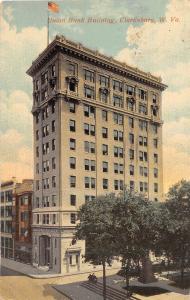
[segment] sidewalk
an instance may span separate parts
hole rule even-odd
[[[86,268],[83,269],[83,271],[79,271],[77,272],[64,274],[58,273],[56,273],[50,270],[51,271],[47,271],[39,269],[36,268],[31,265],[29,265],[19,262],[10,259],[2,258],[1,258],[0,262],[0,266],[2,266],[4,267],[23,274],[32,278],[41,279],[53,278],[62,277],[66,277],[75,275],[86,274],[92,272],[97,272],[102,271],[102,267],[100,266],[95,267],[87,265]],[[113,269],[118,270],[121,268],[116,265],[112,266],[114,267],[108,267],[105,269],[109,270]]]

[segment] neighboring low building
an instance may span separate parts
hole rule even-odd
[[[1,188],[0,192],[1,198],[0,206],[1,238],[1,257],[13,259],[18,260],[25,262],[31,262],[32,245],[31,238],[32,211],[33,182],[33,180],[29,179],[25,179],[22,183],[18,183],[18,182],[14,176],[11,180],[7,181],[1,183]]]
[[[14,229],[13,224],[13,220],[15,212],[14,210],[15,204],[15,198],[14,198],[16,186],[18,186],[18,184],[15,177],[14,176],[11,180],[7,181],[1,183],[1,188],[0,192],[1,196],[0,208],[1,214],[0,213],[1,231],[1,257],[14,259],[14,246],[13,231]]]
[[[31,263],[32,243],[32,234],[31,230],[32,218],[32,204],[33,184],[33,180],[29,179],[24,179],[22,183],[17,187],[16,186],[15,195],[15,232],[14,236],[15,250],[15,259],[18,260],[22,261],[26,263]]]

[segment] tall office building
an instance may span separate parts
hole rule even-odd
[[[162,200],[163,194],[162,169],[162,122],[161,107],[162,103],[161,94],[166,87],[159,78],[119,62],[96,51],[91,50],[62,36],[56,36],[52,43],[39,55],[27,72],[33,79],[33,92],[34,148],[35,180],[33,218],[33,263],[42,266],[47,266],[57,272],[66,273],[82,269],[82,257],[85,251],[85,241],[73,241],[73,234],[76,224],[78,208],[88,199],[92,200],[99,195],[122,190],[125,185],[140,192],[145,193],[150,200]]]

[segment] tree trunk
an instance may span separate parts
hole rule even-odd
[[[152,264],[150,260],[149,256],[142,259],[142,269],[141,274],[139,280],[141,282],[145,284],[147,283],[151,283],[156,281],[156,277],[155,279],[154,274],[152,268]]]
[[[104,260],[103,265],[103,299],[106,300],[106,264]]]
[[[181,284],[183,288],[184,278],[184,255],[181,260]]]

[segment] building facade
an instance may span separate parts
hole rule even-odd
[[[1,226],[1,257],[13,259],[14,257],[14,229],[13,225],[15,213],[15,191],[16,187],[18,184],[16,180],[13,176],[12,180],[3,182],[1,184],[1,191],[0,189],[1,199],[0,208],[1,212],[0,216]]]
[[[33,180],[29,179],[24,179],[21,184],[18,185],[15,190],[15,214],[13,222],[13,227],[15,228],[14,235],[14,255],[15,259],[27,263],[31,263],[32,251],[32,210],[33,188]]]
[[[126,185],[131,188],[143,193],[151,200],[162,200],[163,196],[162,167],[162,98],[161,93],[166,87],[159,78],[117,61],[111,58],[66,39],[62,36],[57,36],[53,42],[39,55],[27,72],[33,79],[33,112],[35,182],[34,188],[33,225],[33,263],[42,266],[47,266],[57,272],[66,273],[81,270],[83,262],[82,258],[85,251],[85,241],[73,241],[73,233],[75,229],[78,209],[88,199],[93,200],[96,196],[111,192],[118,192]]]

